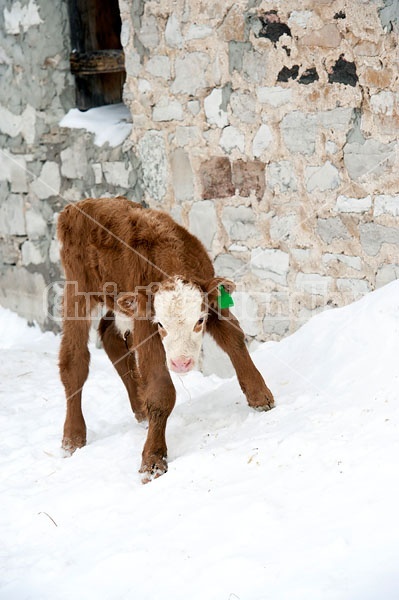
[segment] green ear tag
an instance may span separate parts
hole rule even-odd
[[[227,309],[235,305],[232,297],[225,289],[223,285],[220,285],[219,288],[220,294],[218,297],[218,304],[219,308],[223,309]]]

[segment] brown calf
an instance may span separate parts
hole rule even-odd
[[[60,351],[60,372],[68,400],[62,448],[70,452],[86,444],[86,427],[81,406],[81,392],[88,375],[90,358],[88,344],[91,313],[100,302],[110,310],[100,323],[99,330],[104,348],[125,385],[134,414],[138,420],[148,419],[148,435],[143,449],[141,469],[145,482],[167,471],[165,433],[166,423],[175,403],[175,391],[169,371],[186,372],[194,366],[198,356],[204,327],[229,356],[237,373],[238,380],[250,406],[261,411],[274,407],[273,397],[251,359],[244,342],[244,335],[236,319],[228,309],[218,309],[217,299],[221,282],[228,291],[235,289],[232,282],[215,276],[213,266],[202,243],[165,213],[145,208],[122,197],[111,199],[87,199],[65,208],[59,216],[58,235],[61,245],[61,256],[66,278],[64,294],[63,334]]]

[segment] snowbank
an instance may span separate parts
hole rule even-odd
[[[28,327],[8,311],[0,311],[0,331],[2,344],[0,417],[2,477],[0,483],[1,599],[63,600],[71,597],[89,600],[229,600],[396,600],[399,587],[399,542],[397,532],[399,441],[399,280],[345,308],[328,311],[315,317],[297,333],[279,343],[266,343],[252,355],[278,399],[275,410],[259,414],[248,408],[235,379],[223,380],[194,373],[176,382],[179,401],[168,423],[169,473],[144,487],[137,472],[146,431],[132,419],[124,390],[104,353],[92,347],[91,375],[84,389],[84,409],[89,429],[88,446],[69,459],[61,458],[59,449],[64,410],[63,391],[56,372],[58,338]]]
[[[85,129],[95,135],[94,142],[98,147],[108,142],[111,147],[115,147],[121,144],[127,137],[130,133],[132,128],[131,117],[129,110],[124,104],[120,103],[90,109],[84,112],[77,109],[70,109],[68,113],[63,117],[59,123],[61,127]]]

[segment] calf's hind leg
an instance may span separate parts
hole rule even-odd
[[[221,312],[222,319],[218,317],[218,313],[210,312],[207,323],[207,330],[212,336],[220,347],[228,354],[235,369],[240,386],[246,396],[249,406],[259,410],[268,410],[274,407],[274,401],[273,394],[266,385],[261,375],[255,366],[246,347],[244,334],[239,325],[238,321],[232,313],[227,309],[223,309]]]
[[[136,368],[134,354],[128,351],[125,343],[115,325],[114,315],[112,311],[108,311],[105,317],[102,318],[99,325],[99,333],[105,350],[112,363],[122,380],[127,390],[132,409],[136,417],[137,421],[141,422],[147,418],[146,409],[140,398],[138,391]]]
[[[60,376],[65,389],[67,406],[62,446],[67,451],[72,453],[78,448],[83,447],[86,443],[86,426],[81,408],[82,389],[88,375],[89,370],[90,354],[87,346],[89,337],[90,319],[86,317],[85,308],[82,298],[72,297],[66,292],[64,299],[64,314],[63,334],[60,349],[59,360]],[[78,319],[73,312],[73,306],[77,307]]]

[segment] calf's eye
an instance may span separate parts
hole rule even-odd
[[[204,317],[202,317],[197,321],[197,325],[201,325],[204,321]]]

